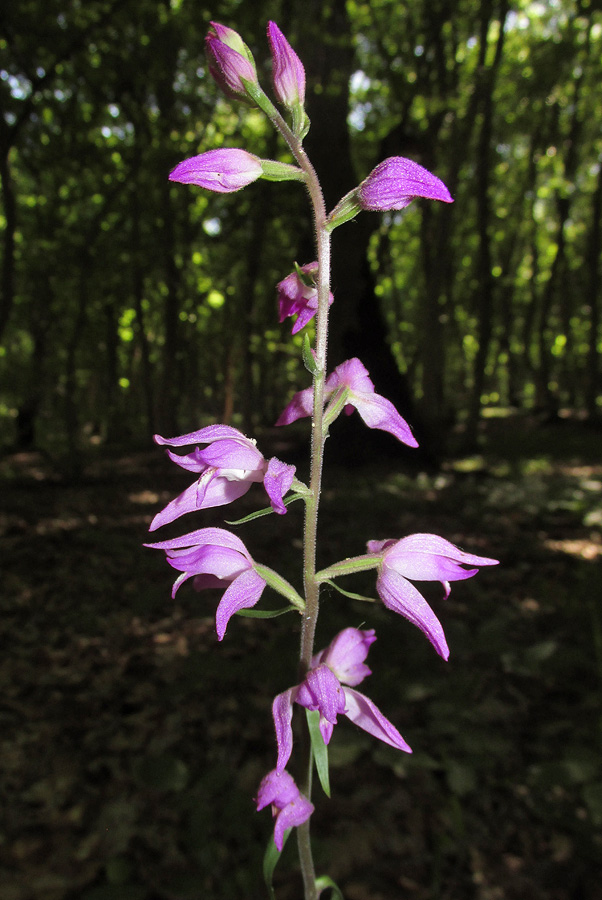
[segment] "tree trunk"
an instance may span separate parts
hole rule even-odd
[[[586,407],[591,418],[599,417],[602,413],[597,403],[598,396],[602,390],[600,371],[598,344],[600,328],[600,289],[601,283],[600,260],[602,249],[602,162],[600,162],[596,187],[593,197],[591,223],[587,248],[586,262],[587,278],[587,289],[585,299],[590,311],[590,323],[587,362],[586,397]]]
[[[0,181],[2,186],[3,208],[5,221],[3,239],[2,276],[2,292],[0,300],[0,341],[1,343],[14,303],[15,243],[15,236],[17,223],[16,214],[16,204],[9,164],[7,149],[0,159]]]
[[[505,31],[504,25],[508,10],[507,0],[501,0],[499,14],[499,30],[494,59],[485,77],[481,81],[481,124],[477,143],[476,172],[477,229],[479,244],[477,263],[477,307],[478,321],[477,332],[478,346],[473,369],[473,380],[465,434],[466,448],[472,448],[476,444],[482,397],[485,381],[485,371],[490,348],[493,323],[494,284],[492,271],[490,224],[491,216],[489,189],[491,144],[492,140],[493,96],[497,75],[502,57]],[[480,65],[484,67],[487,47],[487,38],[490,22],[490,3],[484,3],[480,42]]]

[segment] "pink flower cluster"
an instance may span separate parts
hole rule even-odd
[[[365,661],[376,636],[374,630],[349,627],[339,632],[326,648],[315,655],[301,682],[275,696],[272,707],[277,749],[276,767],[264,777],[258,789],[257,810],[270,806],[274,819],[274,842],[280,851],[289,829],[305,823],[314,811],[311,801],[303,795],[286,769],[293,747],[292,721],[295,704],[318,714],[319,732],[326,746],[341,715],[375,738],[406,753],[413,752],[396,727],[357,686],[372,673]],[[274,457],[266,459],[255,442],[230,425],[215,424],[174,438],[154,437],[175,464],[193,474],[195,480],[153,517],[151,532],[184,515],[229,504],[245,495],[255,482],[264,486],[271,508],[261,511],[286,514],[288,500],[310,496],[309,489],[295,477],[295,468]],[[496,560],[467,553],[435,534],[414,534],[402,539],[371,540],[365,556],[337,563],[316,575],[316,583],[364,569],[376,569],[376,591],[384,605],[419,627],[444,660],[450,653],[441,623],[413,581],[440,581],[447,597],[451,582],[475,576],[480,566],[496,565]],[[217,587],[222,590],[215,617],[218,640],[223,640],[232,615],[256,606],[268,585],[283,595],[303,613],[305,601],[278,574],[256,562],[238,536],[220,527],[196,529],[181,536],[145,545],[165,552],[168,564],[178,573],[172,589],[172,597],[190,578],[196,591]],[[290,130],[261,88],[253,55],[238,33],[213,21],[205,42],[210,72],[226,95],[260,108],[277,124],[293,149],[310,128],[304,109],[306,82],[303,64],[275,22],[269,22],[267,32],[271,53],[274,96],[293,118]],[[363,211],[401,210],[418,197],[449,203],[452,199],[442,180],[417,163],[402,157],[391,157],[378,164],[366,178],[337,204],[322,227],[329,231]],[[337,366],[325,380],[321,425],[325,434],[339,414],[357,412],[368,428],[383,430],[410,447],[419,446],[408,424],[390,401],[378,393],[362,361],[354,357]],[[169,175],[170,181],[194,185],[216,193],[234,193],[262,177],[272,180],[304,180],[309,177],[298,152],[294,151],[299,167],[262,159],[243,149],[219,147],[180,162]],[[288,274],[277,286],[279,321],[296,316],[291,333],[295,335],[320,313],[318,299],[318,262],[311,262]],[[296,392],[276,422],[279,427],[314,414],[314,386]],[[312,358],[304,356],[307,367],[312,370]]]

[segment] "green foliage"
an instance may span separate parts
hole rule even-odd
[[[25,0],[2,12],[2,239],[3,294],[0,312],[0,419],[5,442],[26,443],[30,419],[42,445],[72,450],[83,437],[141,439],[153,429],[192,426],[241,413],[243,427],[273,422],[302,373],[300,334],[292,346],[275,320],[275,284],[298,262],[309,262],[302,186],[257,184],[233,196],[216,196],[167,184],[166,174],[182,158],[214,147],[243,145],[256,154],[290,163],[260,112],[221,100],[209,76],[201,48],[209,17],[238,25],[260,61],[268,57],[263,20],[280,15],[276,4],[267,1],[261,9],[223,0],[210,11],[190,3],[93,0],[83,5]],[[329,79],[342,105],[349,85],[349,145],[359,181],[383,155],[405,154],[428,166],[448,183],[456,200],[453,209],[413,207],[378,220],[367,252],[393,355],[426,413],[440,419],[465,415],[475,390],[481,404],[594,406],[599,387],[599,263],[595,263],[595,200],[602,152],[598,123],[601,100],[602,15],[595,5],[567,0],[554,4],[515,3],[505,19],[503,47],[497,59],[501,4],[424,2],[401,5],[393,0],[351,1],[333,46]],[[301,46],[315,24],[302,4],[292,5],[293,39]],[[310,111],[323,90],[311,73],[318,63],[311,46],[307,61]],[[316,23],[327,21],[332,6],[322,3]],[[479,153],[487,158],[487,184],[482,183]],[[483,132],[488,101],[492,104],[490,134]],[[269,88],[269,69],[260,63],[260,78]]]

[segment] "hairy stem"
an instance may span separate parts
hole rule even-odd
[[[326,433],[323,420],[324,386],[326,375],[329,301],[331,269],[330,258],[330,234],[326,227],[326,210],[322,190],[314,169],[299,140],[277,113],[271,119],[288,144],[299,166],[304,172],[313,212],[318,265],[317,283],[318,291],[318,309],[316,319],[316,335],[315,352],[316,372],[313,378],[314,393],[312,422],[309,494],[305,508],[303,574],[306,605],[301,632],[299,668],[300,679],[304,678],[311,665],[319,606],[320,583],[316,578],[316,553],[319,504]],[[316,880],[310,841],[310,821],[297,828],[299,857],[304,884],[305,900],[317,900]],[[305,748],[307,763],[299,786],[301,791],[310,799],[313,763],[310,742],[305,733]]]

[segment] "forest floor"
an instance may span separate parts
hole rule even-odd
[[[327,470],[322,521],[322,563],[364,551],[365,541],[423,531],[439,533],[470,552],[500,558],[500,566],[454,586],[446,602],[438,585],[423,586],[449,638],[451,661],[444,663],[416,627],[383,608],[329,594],[324,599],[317,646],[322,647],[346,625],[375,627],[378,638],[368,659],[374,675],[361,686],[413,746],[413,756],[392,750],[341,718],[330,747],[332,800],[314,790],[317,809],[312,821],[317,869],[335,879],[347,900],[601,900],[602,844],[602,442],[600,434],[573,420],[538,426],[524,419],[489,421],[480,457],[452,460],[435,473],[400,471],[393,461]],[[260,779],[275,763],[270,700],[295,682],[295,636],[290,616],[270,620],[235,617],[222,644],[216,641],[213,617],[218,593],[195,594],[188,584],[170,601],[172,574],[160,552],[142,549],[151,515],[190,481],[157,450],[124,454],[97,450],[77,482],[67,483],[37,452],[0,459],[1,618],[0,697],[0,900],[233,900],[266,897],[260,866],[270,832],[270,812],[255,813],[253,801]],[[293,504],[285,517],[271,516],[236,528],[256,559],[278,569],[297,585],[302,504]],[[300,900],[293,839],[275,871],[277,900]],[[220,509],[174,525],[172,533],[224,523]],[[258,486],[225,513],[236,519],[265,503]],[[374,595],[374,572],[345,584],[351,590]]]

